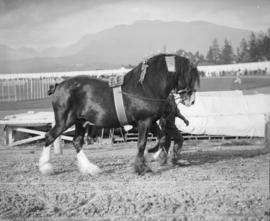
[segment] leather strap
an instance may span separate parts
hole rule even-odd
[[[126,117],[125,109],[123,101],[122,91],[122,87],[120,86],[116,86],[118,87],[113,87],[113,91],[115,106],[118,119],[119,123],[123,126],[127,124],[128,124],[127,115]]]

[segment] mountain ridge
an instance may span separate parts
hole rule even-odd
[[[217,38],[221,46],[226,37],[231,42],[234,48],[238,45],[241,39],[249,37],[251,31],[242,29],[233,28],[204,21],[193,21],[189,22],[177,21],[143,20],[139,20],[131,24],[123,24],[92,34],[85,35],[76,42],[66,47],[53,47],[47,48],[39,52],[28,47],[17,49],[11,49],[9,52],[10,47],[5,48],[6,52],[3,52],[3,47],[0,47],[0,63],[5,64],[0,66],[0,72],[12,72],[39,71],[39,72],[51,70],[54,68],[64,71],[74,69],[90,69],[115,68],[122,65],[137,64],[143,57],[153,53],[159,52],[165,48],[171,52],[175,52],[180,49],[193,52],[199,51],[205,55],[214,38]],[[31,68],[31,63],[40,62],[40,70],[38,64],[34,64],[35,68]],[[16,68],[13,67],[16,63]]]

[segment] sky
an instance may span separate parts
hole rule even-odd
[[[53,46],[63,47],[76,42],[86,34],[98,32],[120,24],[131,24],[138,20],[184,21],[202,20],[217,24],[259,32],[261,31],[266,32],[270,25],[270,0],[0,0],[0,45],[4,44],[14,48],[23,47],[32,47],[38,50]]]

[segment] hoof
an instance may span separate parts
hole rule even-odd
[[[177,163],[181,166],[188,166],[192,164],[187,160],[178,160],[178,162]]]
[[[162,166],[166,164],[167,162],[167,153],[164,151],[162,151],[159,156],[159,159],[158,160],[160,165]]]
[[[100,174],[101,172],[102,174],[102,170],[97,166],[94,168],[92,168],[90,173],[88,173],[92,176],[96,176]]]
[[[152,173],[153,172],[152,169],[147,166],[146,166],[142,168],[136,167],[135,165],[135,172],[139,175],[145,175],[147,173]]]
[[[49,163],[44,164],[39,166],[39,171],[44,175],[49,175],[53,173],[53,166]]]
[[[101,169],[97,166],[89,161],[88,159],[82,150],[77,154],[78,164],[79,171],[83,174],[89,174],[93,176],[97,175],[97,174],[101,173]]]
[[[152,172],[151,168],[148,167],[145,163],[145,162],[144,158],[140,159],[141,158],[136,158],[135,164],[134,168],[136,173],[139,175],[143,175],[147,173],[151,173]]]
[[[89,166],[87,167],[83,167],[79,165],[79,171],[84,175],[88,175],[95,176],[101,173],[102,171],[98,166],[94,165]]]

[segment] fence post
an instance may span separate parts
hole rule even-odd
[[[14,142],[13,131],[12,127],[6,126],[5,131],[6,139],[5,144],[8,145],[12,144]]]
[[[25,81],[27,80],[23,79],[21,81],[21,99],[22,101],[27,100],[26,96],[25,95],[26,86],[28,85],[24,84],[27,82]]]
[[[13,87],[14,93],[14,101],[17,101],[18,100],[17,93],[18,79],[14,79],[14,83]]]
[[[266,114],[265,115],[265,148],[270,148],[270,113]]]
[[[1,92],[0,101],[3,102],[4,100],[4,82],[3,84],[4,80],[3,79],[0,83],[1,87]]]
[[[6,82],[7,84],[7,101],[10,102],[10,87],[9,82],[10,84],[9,80],[10,81],[8,78]]]

